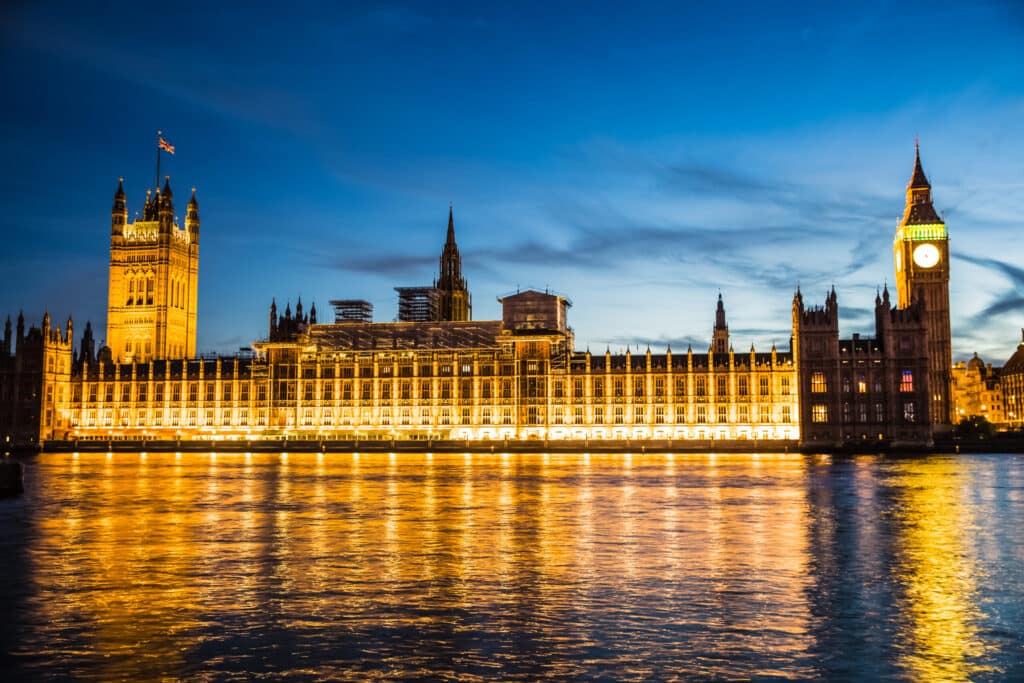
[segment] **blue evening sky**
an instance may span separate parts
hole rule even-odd
[[[198,344],[200,351],[232,351],[266,334],[267,305],[315,301],[324,320],[332,298],[366,298],[382,321],[396,317],[395,285],[428,284],[436,272],[451,201],[476,320],[501,316],[497,297],[519,288],[549,288],[570,297],[578,348],[708,348],[717,292],[725,298],[735,349],[789,347],[791,297],[798,282],[809,302],[819,302],[833,282],[839,294],[843,333],[872,334],[875,288],[893,282],[892,239],[912,166],[915,134],[920,136],[923,163],[951,235],[954,353],[1000,364],[1013,352],[1024,324],[1024,4],[1016,0],[971,2],[725,3],[676,1],[663,3],[270,3],[263,9],[219,3],[5,3],[0,12],[2,231],[0,310],[38,322],[47,307],[57,321],[73,312],[79,331],[88,318],[104,337],[110,204],[122,174],[133,216],[154,180],[155,131],[161,128],[178,153],[164,160],[182,215],[189,188],[197,186],[202,220]]]

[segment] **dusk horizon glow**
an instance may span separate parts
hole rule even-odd
[[[13,98],[3,113],[7,247],[0,261],[11,283],[0,296],[0,313],[38,324],[45,309],[58,322],[73,314],[79,336],[87,319],[104,338],[111,199],[122,175],[132,218],[155,180],[156,130],[177,149],[162,159],[182,219],[190,188],[196,187],[202,220],[197,350],[230,354],[266,335],[269,302],[316,304],[323,322],[331,319],[329,299],[368,299],[379,322],[397,315],[394,287],[427,284],[436,276],[450,203],[476,320],[501,318],[497,298],[518,289],[550,289],[574,301],[568,317],[579,349],[707,351],[718,292],[723,295],[736,351],[789,347],[791,297],[798,284],[808,305],[820,304],[833,284],[838,292],[842,333],[872,335],[874,293],[893,282],[892,241],[913,164],[915,138],[950,236],[953,354],[1001,365],[1016,348],[1024,317],[1024,245],[1017,236],[1023,207],[1024,13],[1014,2],[991,2],[956,8],[917,3],[834,9],[809,4],[783,11],[764,8],[593,7],[584,15],[568,7],[483,8],[472,5],[391,4],[360,8],[305,5],[282,17],[272,8],[249,11],[243,23],[232,8],[184,7],[168,14],[140,8],[96,10],[60,3],[4,9],[0,66]]]

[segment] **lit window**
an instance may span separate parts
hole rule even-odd
[[[905,402],[903,412],[904,416],[904,420],[909,423],[913,423],[916,422],[916,406],[915,402],[911,401],[909,402]]]
[[[901,375],[900,388],[900,392],[909,393],[914,391],[913,382],[913,372],[910,370],[903,370]]]
[[[828,407],[824,404],[814,404],[812,407],[812,421],[816,423],[828,423]]]
[[[811,380],[811,389],[812,393],[825,393],[827,390],[827,385],[824,373],[819,371],[812,373]]]

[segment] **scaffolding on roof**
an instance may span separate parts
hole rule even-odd
[[[395,287],[395,291],[399,293],[399,301],[398,322],[433,322],[439,319],[440,292],[436,287],[419,286],[421,287]]]
[[[358,322],[363,323],[372,322],[373,312],[373,304],[365,300],[330,300],[330,305],[334,307],[335,315],[334,323]]]

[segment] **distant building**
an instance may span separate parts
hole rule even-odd
[[[975,353],[969,361],[956,363],[952,369],[952,395],[957,423],[964,418],[979,416],[986,418],[992,424],[1000,427],[1006,424],[1003,389],[1000,379],[1000,369],[987,364]]]
[[[1022,340],[1014,352],[1001,369],[1001,381],[1005,410],[1005,421],[1008,427],[1015,429],[1024,429],[1024,329],[1022,329]]]

